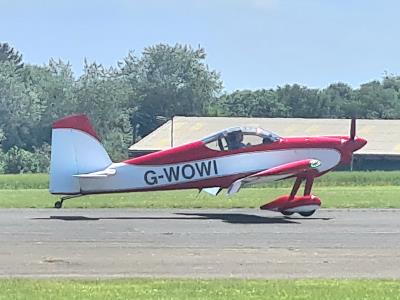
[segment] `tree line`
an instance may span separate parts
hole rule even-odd
[[[223,92],[223,84],[220,73],[212,69],[205,63],[206,53],[204,49],[177,44],[173,45],[159,44],[145,48],[140,55],[130,52],[114,67],[107,67],[95,62],[84,61],[83,73],[78,77],[74,76],[70,63],[59,60],[50,59],[47,64],[39,66],[23,63],[23,55],[6,43],[0,43],[0,173],[39,172],[47,172],[49,164],[52,121],[70,114],[85,113],[90,117],[107,150],[115,161],[126,157],[129,146],[152,131],[174,115],[187,116],[293,117],[312,118],[349,118],[355,116],[359,118],[400,119],[400,77],[386,74],[382,79],[366,83],[355,89],[344,83],[334,83],[323,89],[314,89],[295,84],[271,89],[249,90],[240,90],[232,92]]]

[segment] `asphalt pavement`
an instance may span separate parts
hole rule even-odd
[[[0,277],[78,277],[93,278],[134,277],[175,277],[208,278],[225,277],[256,278],[400,278],[400,210],[319,210],[309,219],[297,216],[287,218],[275,213],[251,209],[189,209],[60,209],[0,209]]]

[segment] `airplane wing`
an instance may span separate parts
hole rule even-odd
[[[255,173],[237,180],[231,184],[227,191],[228,195],[233,195],[231,194],[237,193],[244,184],[253,184],[263,182],[267,182],[274,181],[279,179],[283,179],[297,175],[308,171],[319,172],[318,168],[321,164],[320,160],[312,159],[305,159],[285,164],[272,168]]]

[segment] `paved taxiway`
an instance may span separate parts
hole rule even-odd
[[[274,213],[250,209],[221,210],[181,209],[168,210],[118,209],[2,209],[0,213],[0,276],[67,277],[122,277],[126,276],[213,277],[275,278],[318,277],[400,278],[400,210],[320,210],[311,218],[286,218]]]

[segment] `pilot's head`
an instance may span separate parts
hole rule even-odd
[[[227,140],[231,143],[238,143],[242,142],[243,138],[243,133],[240,131],[234,131],[236,132],[232,132],[228,133],[227,138]]]
[[[240,131],[239,131],[235,133],[235,137],[236,141],[237,142],[239,143],[243,141],[243,133]]]
[[[269,144],[273,142],[270,138],[266,137],[264,137],[263,140],[263,144]]]

